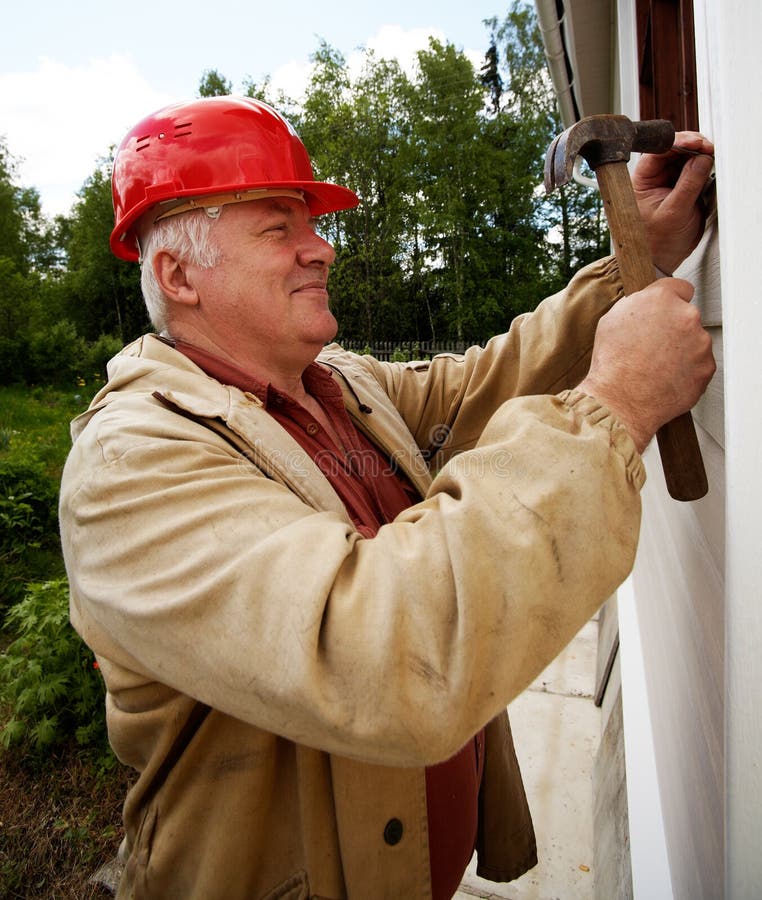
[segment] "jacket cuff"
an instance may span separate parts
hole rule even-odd
[[[641,457],[628,431],[610,410],[596,399],[576,389],[570,389],[557,394],[558,398],[574,415],[584,417],[591,423],[605,428],[610,434],[611,447],[624,459],[628,479],[638,490],[642,489],[646,479],[646,471]]]

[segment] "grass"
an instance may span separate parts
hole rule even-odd
[[[110,896],[105,889],[88,881],[97,870],[114,857],[121,838],[121,808],[131,775],[124,769],[104,774],[78,753],[73,744],[39,768],[30,767],[9,755],[0,756],[0,897],[16,900],[27,898],[38,900],[88,900]]]
[[[99,867],[112,859],[121,839],[121,805],[133,773],[118,766],[110,770],[103,769],[92,754],[85,754],[73,738],[40,763],[16,748],[0,754],[0,897],[15,900],[30,898],[37,900],[89,900],[109,895],[101,888],[88,881]],[[62,469],[70,444],[69,421],[86,407],[97,385],[78,385],[67,391],[46,388],[0,387],[0,464],[7,471],[23,471],[30,461],[42,469],[36,483],[54,506]],[[40,506],[29,512],[27,524],[19,518],[15,543],[6,540],[4,553],[0,553],[1,579],[6,604],[15,602],[14,586],[22,587],[26,581],[47,581],[61,576],[64,571],[57,538],[57,524],[53,514],[45,523],[45,534],[39,535],[43,513],[39,496],[28,496],[14,506],[5,503],[4,513],[21,515],[28,507]],[[12,636],[8,633],[2,601],[0,606],[0,653]],[[8,715],[0,709],[0,727]]]
[[[109,896],[105,889],[88,882],[96,870],[114,857],[121,838],[121,806],[132,775],[123,768],[106,774],[100,771],[73,745],[60,752],[39,768],[30,768],[9,755],[0,755],[0,895],[9,900],[90,900]]]
[[[86,409],[96,386],[78,386],[69,391],[40,387],[29,387],[17,386],[0,388],[0,454],[15,453],[25,450],[33,452],[35,456],[44,462],[51,476],[58,479],[70,445],[69,424],[72,418]]]

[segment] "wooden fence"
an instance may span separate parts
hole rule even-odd
[[[473,343],[461,342],[456,342],[401,340],[375,341],[371,344],[367,344],[361,341],[345,340],[338,339],[339,343],[346,349],[358,353],[371,355],[377,359],[384,361],[406,361],[428,359],[439,353],[463,353]]]

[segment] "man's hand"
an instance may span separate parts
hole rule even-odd
[[[622,299],[600,321],[596,332],[590,370],[578,389],[594,397],[609,408],[629,431],[639,451],[643,451],[660,426],[692,408],[706,388],[715,370],[710,337],[701,325],[698,310],[690,304],[694,289],[689,282],[679,279],[660,279],[643,290]]]
[[[706,214],[700,199],[714,162],[714,148],[712,143],[696,132],[677,132],[673,149],[664,154],[646,154],[641,157],[633,174],[633,184],[640,212],[644,222],[655,266],[670,275],[697,245],[704,231]]]

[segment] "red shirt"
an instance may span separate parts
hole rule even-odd
[[[383,524],[391,521],[402,511],[420,499],[413,485],[367,437],[355,427],[345,409],[341,391],[329,370],[315,363],[305,370],[302,381],[307,391],[321,406],[343,446],[339,448],[320,423],[295,400],[272,385],[261,383],[239,368],[201,349],[177,340],[173,345],[212,377],[225,384],[231,384],[258,397],[266,410],[299,444],[318,466],[342,500],[356,528],[365,538],[372,538]],[[478,796],[483,764],[483,730],[450,760],[426,769],[426,791],[433,900],[449,900],[456,891],[474,850],[478,815]]]

